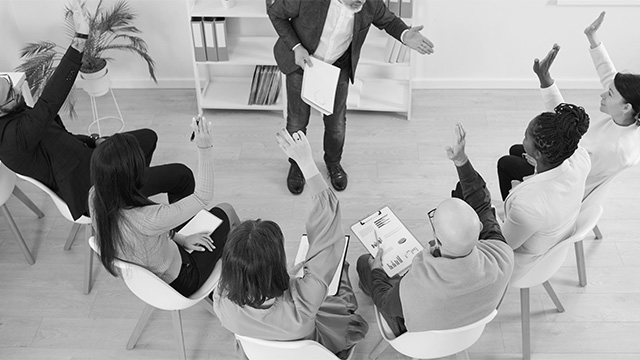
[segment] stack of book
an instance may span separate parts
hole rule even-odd
[[[411,18],[413,10],[413,0],[384,0],[386,4],[390,11],[391,11],[399,17],[406,18]]]
[[[383,61],[391,63],[404,63],[409,61],[410,52],[408,47],[390,36],[387,39]]]
[[[272,105],[276,103],[280,91],[281,83],[281,73],[277,66],[273,65],[257,65],[255,68],[250,93],[248,103],[250,105]]]
[[[192,17],[191,22],[193,43],[195,56],[195,60],[199,62],[210,61],[228,61],[229,57],[227,48],[226,33],[226,19],[223,17]]]

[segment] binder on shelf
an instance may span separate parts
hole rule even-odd
[[[228,61],[229,59],[227,44],[226,39],[226,19],[223,17],[215,17],[215,29],[217,49],[218,61]]]
[[[207,61],[219,61],[216,42],[216,38],[214,24],[214,17],[204,17],[202,23],[204,31],[204,39]]]
[[[195,58],[196,61],[205,61],[207,60],[204,41],[204,29],[203,22],[201,17],[191,17],[191,27]]]
[[[353,83],[350,87],[348,94],[347,101],[347,107],[351,109],[356,109],[360,107],[360,101],[362,93],[363,85],[363,81],[359,78],[355,78]]]
[[[249,96],[248,105],[252,105],[255,104],[256,95],[257,91],[258,83],[258,74],[260,70],[261,65],[256,65],[254,69],[254,72]]]
[[[412,17],[413,9],[413,0],[399,0],[400,6],[399,5],[400,8],[398,16],[404,18],[410,18]]]
[[[393,44],[392,51],[389,55],[390,55],[388,61],[390,63],[394,63],[398,62],[398,59],[401,47],[403,46],[400,42],[394,39],[391,40],[393,40]]]
[[[408,46],[404,45],[401,45],[401,48],[398,57],[397,62],[400,63],[405,63],[409,61],[409,55],[410,55]]]
[[[389,0],[389,2],[388,9],[399,17],[400,15],[400,0]]]

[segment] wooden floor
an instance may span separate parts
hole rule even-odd
[[[136,348],[128,352],[124,347],[144,306],[122,283],[95,264],[96,282],[89,296],[82,293],[83,264],[86,239],[79,236],[71,251],[63,252],[63,245],[72,225],[59,215],[51,201],[31,185],[20,181],[18,185],[47,215],[39,220],[14,197],[7,204],[36,258],[36,265],[27,265],[4,219],[0,220],[0,359],[176,359],[177,353],[168,312],[155,311]],[[511,144],[521,141],[528,121],[543,109],[537,90],[431,90],[413,92],[413,120],[407,121],[402,114],[350,112],[343,165],[349,175],[349,187],[339,194],[346,229],[362,216],[385,204],[390,206],[424,244],[432,237],[425,213],[447,197],[456,180],[455,168],[446,158],[443,147],[452,141],[452,125],[462,121],[468,132],[467,151],[475,167],[485,178],[494,196],[495,206],[500,207],[495,163]],[[567,311],[558,314],[542,287],[532,289],[532,347],[534,360],[640,360],[640,182],[640,166],[621,175],[611,188],[600,227],[605,237],[601,240],[587,239],[585,246],[589,284],[586,288],[579,288],[573,253],[551,281]],[[281,224],[287,240],[287,253],[293,258],[304,223],[309,200],[306,193],[293,197],[284,186],[288,163],[275,142],[274,133],[285,124],[277,112],[206,111],[206,117],[214,122],[216,154],[216,198],[234,204],[241,218],[269,218]],[[196,111],[194,91],[187,90],[115,90],[128,130],[148,126],[159,133],[159,144],[153,163],[182,162],[194,167],[196,151],[188,140],[190,118]],[[471,359],[521,359],[519,292],[510,289],[498,315],[470,351]],[[189,359],[235,359],[233,335],[200,306],[183,311],[185,336]],[[374,320],[372,302],[357,290],[361,314],[370,322],[370,333],[356,349],[354,359],[365,359],[380,337]],[[598,91],[565,91],[566,100],[585,106],[592,116],[598,116]],[[322,123],[318,115],[314,113],[308,133],[321,171],[326,174],[322,161]],[[65,121],[71,131],[85,133],[91,116],[86,94],[78,92],[80,120]],[[354,240],[347,256],[352,265],[365,249]],[[105,96],[98,103],[101,116],[113,112]],[[405,359],[390,347],[379,359]],[[349,270],[353,283],[358,282],[354,266]]]

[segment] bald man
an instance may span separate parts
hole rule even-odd
[[[505,241],[491,205],[491,196],[482,177],[474,170],[465,152],[465,131],[459,123],[454,130],[456,140],[453,146],[447,148],[447,155],[454,163],[458,172],[459,180],[451,198],[443,201],[427,214],[436,238],[429,242],[429,246],[415,257],[408,272],[402,276],[388,277],[382,268],[380,260],[383,250],[381,246],[375,258],[366,253],[358,259],[357,268],[360,278],[360,288],[370,296],[396,336],[408,332],[451,329],[471,324],[489,315],[498,305],[504,293],[513,269],[515,255]]]

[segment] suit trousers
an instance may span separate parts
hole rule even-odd
[[[323,116],[324,124],[324,138],[323,142],[324,152],[324,160],[327,165],[332,165],[339,164],[341,160],[344,146],[346,130],[346,108],[351,68],[350,48],[333,64],[341,69],[337,86],[333,114],[328,116]],[[301,130],[306,134],[308,124],[310,115],[310,106],[303,101],[301,97],[302,82],[304,72],[300,68],[286,76],[287,96],[287,124],[286,129],[291,134],[297,131]],[[316,58],[311,61],[321,61]]]

